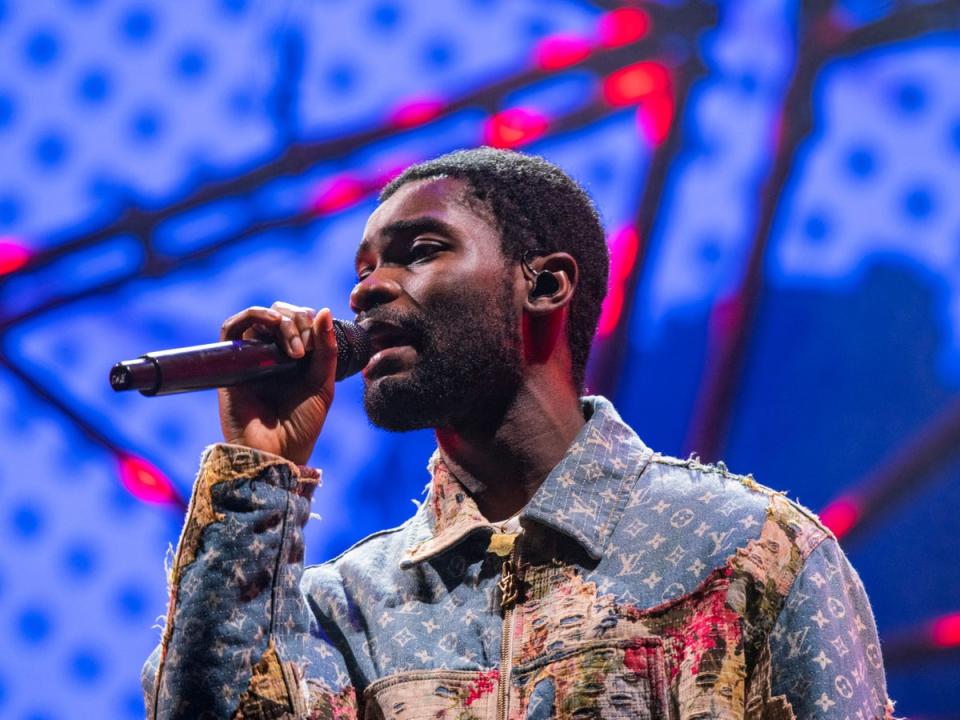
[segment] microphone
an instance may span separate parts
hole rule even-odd
[[[274,342],[238,340],[151,352],[135,359],[119,362],[111,368],[109,376],[110,384],[115,391],[139,390],[145,396],[165,395],[234,385],[293,372],[307,363],[309,358],[292,359]],[[333,326],[337,347],[337,363],[335,379],[339,381],[360,371],[367,363],[372,353],[369,336],[365,330],[352,322],[334,319]]]

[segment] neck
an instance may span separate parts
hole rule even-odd
[[[516,514],[528,503],[549,473],[560,461],[585,422],[577,393],[570,383],[558,378],[542,378],[540,382],[530,380],[524,384],[496,427],[463,429],[441,428],[436,431],[438,446],[448,467],[467,485],[477,489],[474,496],[480,510],[489,521],[498,522]]]

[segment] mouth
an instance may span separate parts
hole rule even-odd
[[[412,336],[396,324],[378,321],[368,321],[360,324],[369,334],[372,353],[370,359],[362,371],[364,378],[370,380],[400,371],[409,368],[416,356],[417,352],[413,344]]]

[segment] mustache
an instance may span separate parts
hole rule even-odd
[[[424,317],[416,313],[402,313],[390,307],[382,306],[357,314],[354,322],[359,324],[365,321],[385,323],[396,327],[412,339],[420,341],[429,334],[429,324]]]

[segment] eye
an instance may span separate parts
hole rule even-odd
[[[420,262],[429,259],[445,248],[441,243],[434,241],[416,241],[410,248],[408,252],[408,260],[412,263]]]

